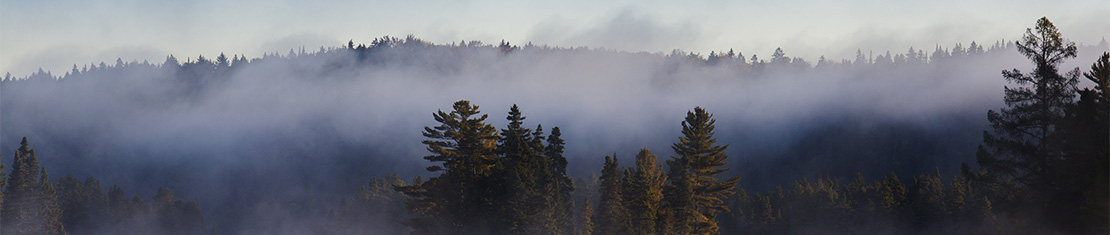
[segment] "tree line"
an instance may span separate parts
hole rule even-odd
[[[0,221],[0,233],[7,234],[187,234],[204,234],[206,229],[202,212],[198,201],[184,201],[177,199],[172,191],[166,188],[159,188],[151,204],[137,194],[129,198],[119,186],[113,185],[107,192],[103,190],[101,182],[93,177],[81,180],[71,175],[64,176],[55,182],[51,182],[45,168],[39,164],[35,151],[29,146],[28,139],[24,137],[14,156],[11,171],[0,172]],[[0,164],[0,170],[6,167]]]
[[[439,175],[407,185],[395,177],[397,192],[377,190],[381,195],[404,195],[405,206],[414,216],[403,223],[415,234],[653,234],[918,233],[1054,233],[1098,234],[1107,232],[1110,221],[1108,203],[1110,150],[1107,90],[1110,86],[1110,53],[1104,53],[1085,74],[1076,69],[1061,75],[1057,68],[1062,61],[1075,56],[1075,44],[1065,41],[1049,20],[1042,18],[1015,47],[1037,65],[1032,73],[1025,74],[1016,69],[1002,72],[1005,78],[1016,86],[1005,88],[1006,109],[988,111],[991,130],[985,131],[977,156],[977,170],[965,163],[958,174],[946,176],[937,171],[903,178],[893,173],[870,182],[860,174],[847,182],[832,178],[800,179],[790,185],[777,187],[772,192],[750,193],[736,185],[740,177],[718,178],[727,171],[727,145],[717,145],[713,134],[715,119],[704,109],[696,106],[682,122],[682,135],[672,146],[675,155],[661,164],[655,154],[645,148],[635,155],[635,166],[621,168],[616,156],[606,156],[600,177],[572,185],[558,166],[566,166],[557,126],[544,146],[541,125],[534,130],[522,127],[524,118],[515,104],[509,109],[509,125],[498,134],[474,105],[463,99],[455,103],[451,112],[437,111],[433,116],[441,125],[424,129],[431,165],[428,170]],[[1077,88],[1080,75],[1094,83],[1094,88]],[[576,187],[587,192],[575,195],[569,191]],[[567,182],[566,186],[554,186],[552,182]]]
[[[1004,89],[1006,107],[986,113],[991,129],[983,132],[983,144],[976,150],[976,169],[965,163],[956,175],[942,175],[939,171],[906,177],[893,174],[869,181],[861,175],[849,180],[824,177],[801,179],[768,192],[750,192],[737,186],[742,172],[729,172],[727,145],[716,144],[714,115],[696,106],[681,123],[682,135],[671,145],[672,157],[662,160],[647,148],[636,153],[632,167],[621,167],[616,154],[607,156],[598,177],[574,180],[566,174],[566,143],[559,128],[528,127],[519,106],[513,105],[505,118],[510,122],[501,130],[487,123],[478,106],[466,100],[455,101],[450,110],[432,113],[438,125],[423,128],[430,178],[417,177],[407,183],[395,174],[373,179],[351,198],[343,199],[330,215],[329,223],[317,226],[318,233],[507,234],[709,234],[730,233],[1054,233],[1105,234],[1110,223],[1110,177],[1108,173],[1110,150],[1110,98],[1110,53],[1105,53],[1085,72],[1076,69],[1060,74],[1059,64],[1076,55],[1075,45],[1064,40],[1051,22],[1043,17],[1014,47],[1036,64],[1028,74],[1016,69],[1003,72],[1003,77],[1015,85]],[[141,230],[150,233],[194,234],[207,232],[198,202],[175,199],[172,191],[160,187],[151,205],[138,195],[128,199],[117,185],[105,192],[96,178],[81,180],[68,175],[52,183],[24,137],[13,159],[12,169],[0,176],[0,231],[5,234],[130,233]],[[913,56],[880,56],[881,61],[926,61],[920,51]],[[222,57],[212,64],[228,70],[246,59]],[[794,64],[779,49],[770,63]],[[503,42],[499,48],[504,54],[520,49]],[[1080,77],[1095,83],[1091,88],[1078,88]],[[196,66],[206,59],[178,64],[174,58],[171,65]],[[350,45],[348,50],[370,50],[375,47]],[[409,42],[384,39],[374,45]],[[978,54],[982,47],[973,44],[971,51]],[[859,54],[867,64],[880,64]],[[728,52],[726,58],[741,57]],[[709,59],[722,57],[712,52]]]

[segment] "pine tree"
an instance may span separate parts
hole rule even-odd
[[[630,230],[630,216],[624,204],[622,193],[621,171],[615,157],[606,156],[604,166],[600,180],[600,199],[598,212],[593,220],[597,222],[596,233],[601,234],[628,234]]]
[[[401,187],[397,189],[412,197],[405,206],[419,215],[407,224],[415,229],[417,233],[440,234],[484,234],[490,232],[493,210],[490,176],[497,161],[497,132],[494,127],[483,122],[489,115],[481,115],[477,105],[472,105],[466,100],[461,100],[454,103],[454,110],[449,113],[441,111],[434,113],[433,117],[441,125],[434,127],[425,127],[423,135],[429,139],[423,141],[431,155],[424,158],[438,164],[426,168],[431,172],[442,172],[439,176],[434,177],[419,185]]]
[[[1062,151],[1064,147],[1059,136],[1067,109],[1073,102],[1079,74],[1077,69],[1065,75],[1058,74],[1057,66],[1066,59],[1076,56],[1077,50],[1074,43],[1065,41],[1056,28],[1047,18],[1040,18],[1035,29],[1028,29],[1022,41],[1017,43],[1017,50],[1034,62],[1035,67],[1032,73],[1025,74],[1016,69],[1002,72],[1007,81],[1014,83],[1019,86],[1004,88],[1006,107],[997,112],[992,110],[987,113],[993,132],[984,131],[983,143],[977,153],[978,164],[984,169],[982,176],[976,178],[1000,187],[1003,194],[1017,194],[1031,210],[1045,210],[1046,219],[1053,220],[1074,213],[1071,205],[1054,205],[1059,202],[1072,202],[1076,199],[1059,198],[1065,190],[1058,190],[1069,184],[1067,175],[1074,171],[1067,164],[1073,159]],[[1059,228],[1073,227],[1065,224],[1056,224]]]
[[[50,182],[45,169],[39,165],[34,150],[30,148],[26,136],[21,143],[21,147],[17,150],[5,190],[4,199],[5,204],[0,211],[0,217],[4,218],[2,227],[4,234],[66,234],[65,230],[60,220],[61,212],[56,197],[54,186]]]
[[[728,155],[724,152],[728,146],[717,145],[714,136],[715,119],[701,107],[696,107],[693,112],[688,112],[687,116],[682,123],[682,132],[684,136],[679,138],[679,142],[673,144],[672,148],[678,155],[667,161],[671,168],[669,176],[672,180],[671,190],[676,192],[670,193],[674,198],[669,208],[674,211],[675,227],[679,233],[716,234],[718,229],[716,218],[717,212],[729,212],[728,208],[722,205],[725,197],[733,193],[740,177],[734,177],[719,182],[717,175],[726,172],[729,168],[724,168]],[[683,212],[691,209],[693,213]],[[686,197],[687,191],[692,192]],[[684,230],[687,226],[691,230]]]

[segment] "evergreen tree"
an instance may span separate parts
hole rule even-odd
[[[663,195],[663,187],[666,180],[666,176],[662,165],[657,162],[657,157],[649,150],[642,148],[636,157],[636,164],[635,169],[626,169],[625,189],[624,190],[626,206],[632,218],[631,219],[632,226],[630,232],[633,234],[657,234],[660,215],[661,203]]]
[[[561,132],[559,127],[554,127],[547,139],[547,145],[545,148],[545,155],[548,160],[550,172],[549,175],[550,179],[548,197],[547,207],[551,208],[553,217],[552,222],[555,223],[547,228],[551,234],[564,234],[571,229],[572,212],[571,203],[571,194],[574,189],[573,180],[566,174],[567,160],[563,155],[565,147],[565,143],[561,136]]]
[[[426,168],[431,172],[440,172],[440,176],[432,177],[422,184],[397,188],[413,198],[405,205],[419,215],[407,224],[415,229],[415,233],[442,234],[482,234],[489,233],[494,210],[490,176],[497,161],[497,130],[492,126],[484,122],[488,115],[481,115],[477,105],[472,105],[466,100],[461,100],[454,103],[454,110],[449,113],[441,111],[434,113],[433,117],[441,125],[434,127],[425,127],[423,135],[429,139],[423,141],[431,155],[424,158],[438,164]]]
[[[984,170],[982,176],[976,178],[1003,188],[1001,193],[1022,195],[1019,199],[1027,203],[1027,208],[1046,211],[1045,218],[1051,220],[1065,217],[1075,212],[1072,205],[1054,205],[1063,202],[1073,202],[1075,198],[1060,198],[1065,190],[1058,190],[1069,184],[1068,180],[1076,178],[1066,176],[1075,170],[1068,165],[1074,159],[1063,150],[1066,145],[1060,143],[1061,121],[1065,120],[1066,111],[1073,101],[1079,73],[1077,69],[1065,75],[1058,74],[1057,66],[1068,58],[1075,57],[1077,49],[1073,43],[1065,41],[1056,28],[1047,18],[1040,18],[1035,29],[1028,29],[1022,41],[1017,43],[1018,51],[1033,61],[1035,67],[1032,73],[1025,74],[1018,70],[1003,71],[1004,77],[1010,82],[1017,83],[1016,87],[1004,87],[1006,107],[997,112],[990,110],[987,115],[994,133],[984,131],[983,144],[977,154],[978,163]],[[1056,221],[1059,228],[1069,227],[1065,221]]]
[[[166,59],[162,65],[162,67],[167,69],[170,71],[175,72],[179,69],[180,69],[181,65],[177,59],[172,55],[168,55]]]
[[[110,224],[121,224],[125,220],[130,218],[133,214],[131,206],[121,188],[117,185],[113,185],[109,190],[107,196],[108,207],[107,218]]]
[[[904,184],[900,182],[899,178],[893,172],[877,182],[874,186],[878,192],[879,196],[879,205],[885,209],[885,213],[896,216],[900,216],[906,206],[907,198],[907,191]]]
[[[914,216],[913,221],[917,229],[922,229],[928,225],[933,223],[943,217],[946,210],[944,203],[944,189],[938,169],[937,174],[922,174],[914,178],[907,196]]]
[[[694,189],[695,179],[688,167],[685,159],[681,158],[666,161],[670,169],[668,174],[669,182],[665,187],[664,219],[662,233],[667,234],[693,234],[697,232],[693,229],[700,227],[708,227],[707,223],[702,216],[698,213],[696,205],[696,195]]]
[[[771,63],[776,66],[784,66],[789,64],[791,60],[791,58],[787,57],[784,52],[781,48],[776,48],[773,54],[772,53]]]
[[[50,183],[45,169],[39,165],[34,150],[30,148],[26,137],[23,137],[20,148],[16,152],[4,194],[4,205],[0,212],[0,217],[4,218],[2,228],[4,234],[66,234],[65,230],[60,220],[61,212],[56,197],[54,186]]]
[[[606,156],[604,166],[601,177],[599,209],[594,219],[597,222],[596,233],[601,234],[628,234],[630,231],[630,217],[623,200],[622,193],[621,171],[615,157]]]
[[[97,230],[105,221],[103,216],[107,205],[106,197],[101,189],[99,181],[91,177],[82,182],[71,175],[67,175],[59,179],[57,184],[59,204],[63,212],[61,220],[67,231],[76,234],[82,234]]]
[[[498,152],[502,154],[497,171],[499,178],[500,196],[504,198],[497,203],[498,214],[501,218],[497,230],[509,234],[535,234],[541,232],[542,226],[541,222],[544,217],[543,210],[543,174],[547,172],[543,166],[543,157],[539,155],[544,152],[542,141],[542,131],[537,129],[538,134],[534,134],[532,130],[523,127],[523,117],[517,105],[513,105],[510,109],[509,114],[506,118],[509,122],[508,127],[501,130],[501,138],[498,145]]]
[[[667,161],[671,168],[669,175],[672,180],[671,195],[676,198],[669,207],[673,210],[677,210],[674,214],[676,228],[684,228],[689,227],[690,230],[676,230],[681,233],[716,234],[718,229],[716,218],[717,212],[729,212],[728,208],[722,205],[725,197],[733,193],[740,177],[734,177],[719,182],[717,175],[726,172],[729,168],[724,168],[728,155],[724,152],[728,146],[717,145],[714,136],[715,119],[701,107],[696,107],[693,112],[688,112],[687,116],[682,123],[682,132],[684,136],[679,138],[679,142],[673,144],[672,148],[678,155]],[[692,217],[686,217],[687,212],[681,212],[692,209]],[[693,193],[685,197],[688,191]]]
[[[231,62],[228,58],[224,53],[221,53],[216,59],[215,63],[216,67],[216,69],[222,69],[226,68],[230,66]]]
[[[591,219],[594,215],[594,211],[593,207],[590,202],[589,197],[583,197],[583,205],[581,215],[578,220],[580,225],[575,228],[579,230],[573,234],[580,235],[591,235],[594,228],[594,224]]]
[[[1083,75],[1093,83],[1095,87],[1078,90],[1079,100],[1067,110],[1059,135],[1062,150],[1067,158],[1062,161],[1052,176],[1060,179],[1054,188],[1056,196],[1052,201],[1066,201],[1058,204],[1068,205],[1078,208],[1079,214],[1072,211],[1057,213],[1074,217],[1067,220],[1073,222],[1064,226],[1076,228],[1070,232],[1081,233],[1107,233],[1110,229],[1106,221],[1110,220],[1110,177],[1106,166],[1110,165],[1110,125],[1110,103],[1107,96],[1110,89],[1110,54],[1105,52],[1091,67],[1090,71]]]

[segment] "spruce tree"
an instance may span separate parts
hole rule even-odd
[[[407,224],[416,229],[416,233],[439,234],[489,234],[494,212],[491,191],[491,174],[497,161],[497,132],[494,127],[484,122],[488,115],[481,115],[477,105],[472,105],[466,100],[461,100],[454,103],[451,113],[440,111],[433,114],[434,119],[441,125],[434,127],[425,127],[423,135],[428,139],[423,141],[431,155],[424,158],[439,165],[428,166],[427,171],[442,173],[419,185],[399,187],[397,189],[412,197],[405,206],[419,215]]]
[[[631,233],[636,234],[658,234],[657,228],[657,224],[660,217],[661,202],[663,195],[663,188],[666,178],[663,166],[657,162],[657,157],[647,149],[641,149],[636,156],[636,164],[634,169],[630,168],[626,170],[625,188],[624,191],[626,206],[631,216]]]
[[[550,184],[552,188],[549,205],[552,209],[554,218],[554,225],[551,229],[551,234],[563,234],[571,230],[572,224],[571,223],[572,219],[571,194],[574,189],[573,181],[566,173],[566,169],[568,161],[563,155],[565,147],[565,143],[561,136],[561,132],[559,127],[554,127],[547,139],[547,145],[545,148],[545,154],[550,165]]]
[[[714,137],[715,119],[701,107],[696,107],[693,112],[688,112],[686,117],[682,124],[682,130],[683,136],[679,138],[679,142],[673,144],[672,148],[678,155],[667,161],[671,168],[669,174],[672,180],[671,190],[675,190],[671,195],[676,198],[669,207],[674,210],[675,226],[680,233],[716,234],[718,229],[716,218],[717,212],[729,212],[728,208],[723,205],[725,197],[733,193],[740,177],[735,177],[720,181],[716,176],[729,170],[725,166],[728,155],[724,152],[728,146],[717,145]],[[686,196],[688,190],[692,195]],[[675,208],[679,206],[691,208]],[[684,212],[691,210],[693,214]],[[687,227],[691,230],[682,230]]]
[[[668,175],[669,183],[665,187],[664,221],[663,234],[699,234],[695,229],[699,227],[708,227],[707,221],[697,210],[696,195],[694,190],[695,184],[694,176],[687,166],[686,160],[682,158],[678,158],[666,161],[670,168]]]
[[[60,221],[61,211],[57,201],[54,186],[50,182],[45,169],[39,165],[34,150],[30,148],[26,136],[21,141],[21,147],[17,150],[5,190],[4,199],[5,204],[0,211],[0,217],[4,218],[2,228],[4,234],[66,234],[65,229]]]
[[[1106,166],[1110,165],[1110,52],[1104,52],[1100,58],[1092,65],[1090,71],[1083,75],[1094,84],[1093,89],[1085,88],[1080,92],[1080,99],[1077,103],[1070,121],[1072,125],[1068,129],[1077,140],[1071,141],[1080,146],[1074,146],[1074,152],[1068,153],[1075,155],[1082,170],[1078,176],[1087,184],[1079,186],[1080,192],[1084,198],[1080,216],[1087,231],[1081,231],[1096,234],[1103,234],[1110,233],[1110,215],[1110,170]]]
[[[574,234],[579,235],[591,235],[595,227],[591,218],[595,215],[593,207],[590,202],[589,197],[583,197],[583,205],[581,215],[578,220],[581,224],[575,228],[578,229]]]
[[[496,204],[500,218],[497,230],[507,234],[535,234],[541,232],[543,218],[545,217],[542,198],[544,186],[543,177],[545,171],[543,159],[542,130],[537,129],[534,134],[532,129],[522,127],[524,118],[517,105],[513,105],[506,118],[509,122],[508,127],[501,130],[501,136],[498,146],[498,152],[502,155],[496,172],[498,176],[501,200]]]
[[[615,157],[606,156],[604,166],[600,180],[600,198],[598,212],[594,220],[598,223],[595,232],[598,234],[628,234],[630,227],[630,217],[626,209],[622,195],[621,171]]]

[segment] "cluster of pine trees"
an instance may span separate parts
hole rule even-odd
[[[1046,223],[1038,226],[1074,233],[1106,233],[1109,191],[1110,141],[1110,120],[1108,116],[1110,88],[1110,53],[1104,53],[1085,75],[1077,68],[1061,75],[1058,66],[1067,59],[1076,57],[1077,49],[1074,43],[1067,42],[1053,24],[1046,18],[1040,18],[1034,29],[1029,29],[1022,40],[1016,44],[1019,52],[1031,60],[1035,66],[1032,72],[1024,73],[1016,69],[1002,72],[1006,80],[1017,85],[1005,88],[1004,100],[1007,106],[998,111],[990,110],[987,116],[993,131],[984,131],[983,142],[976,154],[980,169],[965,176],[982,184],[981,188],[994,198],[998,198],[1006,212],[1020,218],[1030,218]],[[1079,80],[1082,75],[1094,84],[1093,88],[1078,89]],[[1023,227],[1022,223],[1016,223],[1015,227]]]
[[[100,181],[91,177],[83,181],[71,175],[64,176],[55,183],[51,182],[45,168],[39,164],[34,149],[30,148],[25,136],[15,155],[12,166],[6,177],[0,172],[0,185],[3,189],[0,193],[0,233],[7,234],[168,234],[203,234],[206,230],[203,216],[198,201],[184,201],[176,199],[172,191],[165,188],[159,188],[152,204],[149,204],[138,195],[128,198],[120,187],[114,185],[106,192],[102,190]],[[0,164],[0,171],[5,167]]]
[[[464,99],[455,103],[452,113],[439,111],[433,115],[440,126],[424,128],[425,142],[432,155],[424,158],[438,164],[427,169],[441,174],[425,182],[418,178],[411,186],[392,176],[396,189],[407,194],[406,207],[416,215],[405,223],[417,234],[671,234],[898,233],[1018,233],[1039,232],[1104,233],[1108,231],[1108,158],[1110,145],[1107,112],[1107,90],[1110,85],[1110,53],[1105,53],[1084,76],[1096,85],[1092,88],[1077,89],[1078,69],[1061,76],[1056,68],[1064,59],[1075,56],[1075,45],[1065,42],[1048,19],[1041,19],[1016,46],[1038,66],[1030,75],[1014,70],[1004,72],[1005,77],[1019,86],[1005,88],[1008,108],[987,114],[994,131],[984,132],[984,144],[978,152],[978,171],[964,163],[959,174],[945,177],[939,171],[912,176],[906,184],[894,173],[869,183],[861,174],[847,183],[832,178],[801,179],[786,188],[778,187],[772,192],[749,194],[744,188],[736,188],[739,177],[720,180],[719,175],[726,172],[727,147],[715,144],[713,116],[698,106],[682,122],[682,137],[672,146],[675,156],[666,161],[666,168],[650,150],[643,149],[635,156],[635,167],[621,168],[615,156],[607,156],[599,178],[589,182],[579,180],[579,189],[590,192],[571,194],[574,187],[565,175],[565,160],[557,126],[544,146],[541,126],[533,130],[522,127],[524,118],[515,104],[509,111],[509,126],[499,132],[487,123],[476,107]],[[390,195],[381,182],[374,185],[381,195]],[[372,195],[360,192],[360,199]]]
[[[395,189],[409,196],[404,205],[416,216],[403,223],[412,227],[417,234],[487,234],[491,233],[524,234],[673,234],[713,233],[718,230],[716,215],[730,210],[724,204],[727,196],[733,193],[740,177],[718,180],[717,175],[727,172],[725,146],[717,145],[713,133],[715,119],[700,106],[689,113],[683,124],[683,137],[672,147],[678,156],[666,161],[670,171],[666,172],[654,154],[645,149],[636,156],[636,168],[620,169],[616,157],[607,156],[598,187],[600,195],[595,214],[587,196],[582,201],[586,212],[573,213],[572,192],[575,186],[566,174],[566,158],[562,156],[565,145],[558,127],[552,128],[550,135],[544,137],[541,124],[534,129],[524,127],[522,114],[516,105],[511,107],[507,117],[508,126],[499,132],[484,121],[487,117],[466,99],[454,103],[452,112],[439,111],[433,115],[440,126],[424,128],[425,143],[433,154],[424,158],[438,164],[428,167],[429,171],[441,174],[424,181],[418,177],[411,186],[395,177],[371,184],[371,190],[362,189],[353,205],[370,204],[398,200],[381,191],[383,182],[393,182]],[[383,198],[375,201],[369,197]]]
[[[451,112],[438,111],[434,116],[441,125],[434,127],[426,127],[423,134],[430,139],[422,141],[433,154],[424,158],[438,164],[426,168],[431,172],[438,172],[442,174],[417,184],[396,188],[411,197],[406,203],[406,207],[416,213],[415,217],[406,222],[420,233],[439,234],[481,234],[501,231],[514,234],[563,233],[570,230],[570,194],[573,189],[571,179],[565,174],[567,161],[563,156],[564,142],[558,127],[551,128],[551,135],[544,136],[541,124],[534,129],[526,128],[523,123],[524,117],[514,104],[507,118],[509,125],[499,133],[494,127],[483,121],[489,116],[479,113],[478,106],[462,100],[455,103]]]

